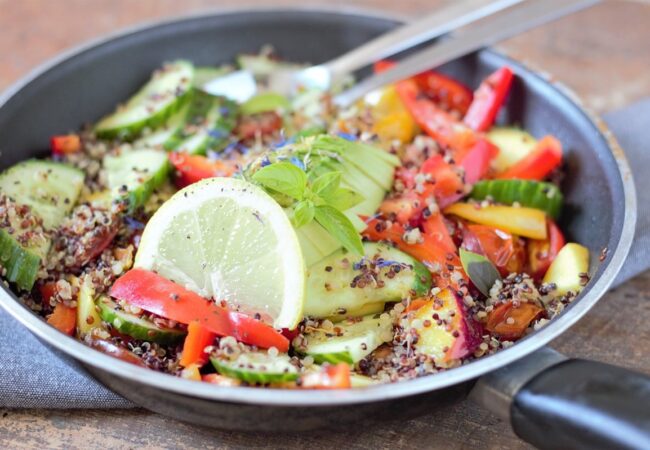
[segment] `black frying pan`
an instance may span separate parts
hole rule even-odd
[[[632,241],[636,215],[635,195],[631,175],[622,152],[604,130],[562,89],[506,57],[487,49],[447,65],[442,69],[473,87],[498,66],[509,64],[518,76],[501,121],[520,124],[535,135],[555,134],[567,148],[567,176],[563,184],[567,206],[561,223],[569,238],[588,246],[593,256],[607,246],[608,256],[602,263],[594,256],[591,269],[592,280],[580,297],[552,323],[507,350],[453,370],[406,382],[347,391],[288,391],[248,388],[224,388],[180,379],[136,367],[99,353],[68,337],[64,337],[18,303],[14,295],[3,287],[0,304],[62,357],[78,359],[92,375],[123,396],[146,408],[190,422],[220,428],[295,432],[320,427],[338,427],[418,415],[460,399],[471,390],[473,398],[510,421],[519,436],[540,447],[650,447],[650,380],[642,375],[596,362],[569,360],[543,346],[583,316],[607,290],[621,266]],[[29,157],[45,154],[49,136],[80,128],[83,123],[94,121],[132,94],[162,61],[185,57],[203,65],[227,62],[240,52],[253,51],[270,42],[286,59],[317,63],[331,58],[397,25],[396,21],[380,17],[324,11],[268,10],[198,16],[133,30],[65,54],[24,79],[0,97],[0,164],[3,168]]]

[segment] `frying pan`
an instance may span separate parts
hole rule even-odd
[[[410,381],[347,391],[303,391],[221,387],[189,381],[137,367],[93,350],[57,332],[19,303],[13,293],[2,286],[0,304],[61,358],[79,361],[89,373],[119,394],[148,409],[192,423],[221,428],[266,431],[289,431],[356,426],[387,419],[405,419],[452,403],[467,395],[511,422],[516,434],[539,447],[644,447],[650,442],[650,380],[643,375],[597,362],[568,359],[544,346],[583,316],[607,290],[621,266],[632,242],[636,216],[636,201],[631,174],[623,153],[603,126],[581,108],[571,94],[520,64],[489,49],[447,64],[442,70],[472,86],[501,65],[508,64],[518,75],[500,122],[519,124],[537,136],[553,133],[565,145],[567,174],[562,186],[567,204],[561,223],[569,238],[588,246],[592,254],[591,281],[577,300],[549,324],[502,352],[454,369]],[[82,124],[96,120],[134,92],[163,61],[184,57],[202,65],[229,62],[238,53],[255,51],[270,42],[285,59],[316,63],[326,61],[399,24],[396,20],[375,15],[324,10],[289,10],[271,9],[210,14],[169,21],[130,30],[64,54],[23,79],[0,97],[0,165],[3,169],[23,159],[46,154],[49,135],[78,129]],[[598,259],[603,249],[607,249],[604,261]]]

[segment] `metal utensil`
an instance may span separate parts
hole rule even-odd
[[[404,79],[440,65],[467,54],[500,41],[582,9],[599,2],[599,0],[528,0],[522,4],[486,18],[477,24],[456,33],[450,38],[434,44],[409,56],[390,69],[363,80],[334,98],[336,104],[343,107],[348,106],[369,92],[382,86]],[[311,68],[306,71],[315,69]]]

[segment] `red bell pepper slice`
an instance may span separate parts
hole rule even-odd
[[[232,336],[244,343],[264,348],[275,347],[282,352],[286,352],[290,346],[287,338],[267,324],[241,313],[229,310],[214,303],[153,272],[140,269],[132,269],[117,280],[110,289],[110,295],[116,298],[127,302],[144,310],[162,317],[186,324],[197,321],[204,327],[219,336]]]
[[[542,316],[546,312],[543,308],[533,303],[521,303],[515,307],[513,302],[509,301],[498,306],[489,313],[485,329],[503,339],[514,340],[521,338],[532,321]]]
[[[492,160],[498,155],[499,151],[498,147],[497,147],[486,139],[480,137],[474,146],[464,157],[460,162],[460,166],[464,168],[465,172],[465,182],[469,184],[474,184],[486,177],[489,171]]]
[[[229,161],[213,160],[201,155],[191,155],[185,152],[175,152],[169,154],[169,159],[176,170],[176,184],[178,188],[182,188],[206,178],[219,177],[228,177],[233,175],[237,168],[235,164]]]
[[[528,259],[530,272],[534,279],[541,280],[559,252],[565,244],[565,239],[563,233],[554,221],[547,219],[548,240],[529,240],[528,245]]]
[[[506,276],[510,273],[518,273],[523,271],[525,264],[525,251],[524,246],[520,239],[506,232],[490,226],[475,224],[469,224],[464,227],[462,247],[469,251],[483,255],[491,261],[497,268],[502,276]]]
[[[329,365],[323,368],[318,372],[313,372],[303,375],[300,384],[302,388],[311,389],[347,389],[351,387],[350,368],[348,364],[344,363],[340,363],[335,365]]]
[[[50,139],[50,144],[52,153],[59,156],[68,154],[75,153],[81,150],[81,143],[79,135],[73,134],[65,135],[52,136]]]
[[[562,159],[562,146],[560,142],[552,136],[546,136],[541,139],[530,153],[507,170],[497,175],[496,178],[501,179],[516,179],[543,180],[555,169],[560,166]]]
[[[193,364],[202,366],[207,362],[208,357],[204,350],[205,348],[213,343],[217,335],[205,327],[198,321],[193,321],[188,326],[188,333],[185,339],[183,347],[182,354],[179,364],[183,367],[188,367]]]
[[[475,93],[474,98],[463,120],[465,124],[475,131],[487,131],[493,124],[497,114],[504,102],[507,96],[511,86],[513,78],[513,73],[511,69],[507,67],[502,67],[486,78],[481,84]]]
[[[77,314],[76,308],[70,307],[62,303],[58,303],[55,307],[52,314],[48,316],[47,323],[54,327],[62,333],[72,336],[74,333],[76,328]]]

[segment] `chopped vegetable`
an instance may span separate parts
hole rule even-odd
[[[539,210],[530,208],[494,205],[482,206],[478,204],[461,203],[456,203],[445,209],[445,214],[451,214],[476,223],[494,227],[518,235],[535,239],[546,239],[547,235],[545,214]]]
[[[555,287],[553,294],[559,296],[565,295],[570,292],[577,294],[580,292],[589,280],[589,250],[584,246],[574,243],[567,243],[559,252],[548,269],[543,279],[544,283],[552,283]]]
[[[565,244],[565,238],[556,223],[549,219],[547,223],[548,231],[548,239],[544,240],[530,240],[528,243],[528,262],[531,275],[537,280],[541,280],[556,257]]]
[[[76,326],[77,316],[76,308],[70,307],[62,303],[58,303],[55,307],[52,314],[47,319],[47,323],[54,327],[63,333],[71,336],[74,334]]]
[[[350,366],[345,363],[339,363],[335,365],[327,365],[317,372],[306,373],[300,380],[300,387],[307,389],[347,389],[351,387]]]
[[[286,338],[269,326],[244,314],[228,310],[152,272],[140,269],[132,269],[116,281],[111,288],[110,295],[154,314],[186,324],[197,321],[206,328],[219,336],[232,336],[243,342],[263,348],[275,347],[282,351],[287,351],[289,343]]]
[[[491,333],[496,335],[505,340],[515,340],[522,337],[532,322],[542,316],[544,312],[543,308],[533,303],[519,303],[516,307],[514,302],[509,301],[499,305],[490,312],[485,325],[485,329]]]
[[[551,136],[546,136],[538,142],[534,149],[525,157],[509,168],[504,172],[497,175],[496,178],[505,179],[518,179],[541,180],[545,179],[552,171],[559,167],[562,161],[562,147],[559,141],[555,138]]]
[[[497,268],[502,276],[506,276],[511,273],[520,273],[524,271],[526,261],[525,246],[522,239],[504,231],[493,227],[476,224],[466,224],[463,230],[463,240],[462,247],[470,251],[487,257]]]
[[[529,180],[500,179],[502,180],[490,180],[482,181],[474,185],[473,189],[471,193],[471,197],[477,200],[482,200],[489,197],[496,202],[510,205],[517,203],[522,206],[536,208],[542,210],[554,219],[558,217],[562,208],[563,196],[559,188],[555,184]]]
[[[198,321],[192,321],[188,326],[188,333],[183,346],[182,355],[179,364],[183,367],[188,367],[194,364],[201,366],[207,362],[208,356],[205,352],[205,348],[213,343],[217,336],[217,335],[206,328]]]
[[[79,135],[75,134],[70,134],[68,135],[52,136],[50,139],[50,145],[53,155],[65,155],[78,152],[81,150],[81,141]]]
[[[513,78],[513,74],[511,69],[507,67],[502,67],[496,71],[483,81],[475,93],[474,98],[464,118],[464,122],[475,131],[487,131],[493,124],[497,114],[508,94]]]
[[[212,160],[200,155],[192,155],[182,152],[174,152],[169,154],[169,160],[175,168],[176,175],[175,182],[179,189],[199,181],[206,178],[219,177],[228,177],[233,175],[237,169],[235,165],[224,160]]]

